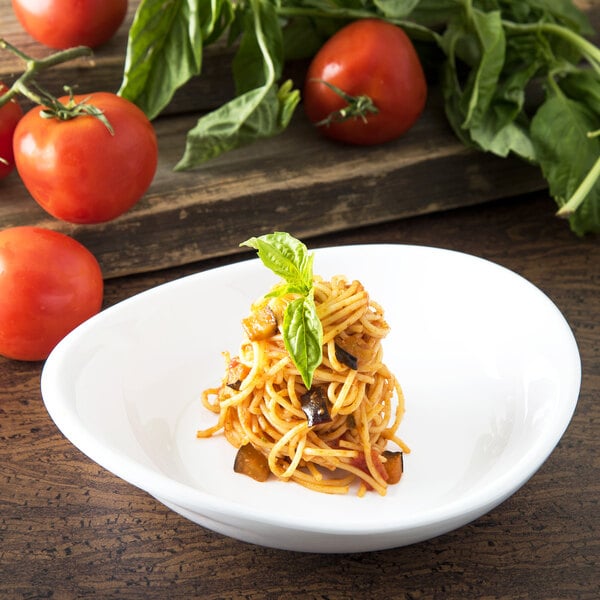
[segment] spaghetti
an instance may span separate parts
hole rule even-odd
[[[383,362],[381,340],[390,332],[381,307],[371,300],[360,282],[337,276],[328,281],[313,277],[314,300],[323,331],[323,359],[314,372],[311,389],[307,390],[284,344],[281,333],[281,321],[286,304],[293,300],[294,294],[273,298],[266,297],[253,305],[251,316],[244,322],[246,335],[235,358],[224,352],[227,368],[221,386],[203,391],[202,398],[204,406],[218,415],[218,422],[212,427],[197,432],[198,438],[210,437],[221,431],[232,445],[240,449],[247,448],[264,461],[264,470],[282,480],[291,480],[315,491],[341,494],[348,493],[352,485],[357,484],[359,497],[371,489],[385,496],[388,484],[398,482],[402,473],[402,454],[410,451],[396,433],[404,413],[404,400],[400,384]],[[395,452],[385,450],[389,442],[399,447]],[[241,469],[257,479],[261,477]]]

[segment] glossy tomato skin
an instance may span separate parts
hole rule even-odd
[[[100,267],[93,254],[77,241],[61,233],[38,227],[23,226],[6,229],[0,232],[0,354],[9,358],[27,361],[43,360],[63,337],[78,325],[102,309],[103,281]]]
[[[89,115],[79,116],[65,121],[40,116],[41,107],[35,107],[23,116],[15,130],[13,143],[16,167],[25,186],[33,197],[48,213],[59,219],[80,224],[105,222],[115,218],[130,209],[146,192],[156,172],[158,152],[156,136],[152,125],[142,111],[128,100],[106,91],[87,95],[74,96],[74,102],[85,101],[102,111],[113,129],[113,134],[100,119]],[[69,97],[64,97],[59,100],[66,105]]]
[[[316,124],[347,105],[346,101],[319,80],[326,81],[352,96],[368,95],[378,109],[378,114],[367,114],[367,123],[358,117],[319,126],[321,132],[328,137],[348,143],[360,145],[369,145],[387,142],[405,133],[416,121],[423,111],[427,96],[427,84],[420,60],[408,36],[398,26],[376,19],[365,19],[351,23],[337,32],[323,45],[310,64],[307,74],[303,97],[305,111],[310,121]]]
[[[94,48],[108,41],[116,32],[124,20],[127,10],[127,0],[12,0],[13,10],[24,29],[37,41],[51,48],[60,49],[83,45]]]
[[[13,141],[13,135],[18,122],[22,116],[22,111],[17,101],[13,98],[0,108],[0,158],[4,159],[8,164],[6,164],[0,161],[0,180],[8,175],[14,170]],[[4,95],[8,89],[4,84],[0,82],[0,96]]]

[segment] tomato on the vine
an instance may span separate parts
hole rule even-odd
[[[94,48],[109,40],[116,32],[124,20],[127,10],[127,0],[46,0],[12,0],[13,11],[23,27],[35,40],[51,48],[64,49],[80,45]]]
[[[362,19],[347,25],[332,36],[315,55],[308,69],[304,90],[304,107],[309,120],[317,125],[324,135],[344,142],[361,145],[370,145],[390,141],[405,133],[416,121],[423,111],[427,95],[427,84],[420,60],[412,43],[402,29],[388,22],[376,19]]]
[[[80,243],[67,235],[43,228],[31,226],[19,226],[0,231],[0,354],[11,359],[34,361],[45,359],[57,343],[69,332],[101,309],[103,296],[103,280],[100,267],[94,255]]]
[[[64,120],[56,116],[42,116],[43,107],[37,106],[23,116],[14,132],[14,153],[17,170],[25,186],[36,201],[52,216],[73,223],[98,223],[108,221],[126,212],[144,195],[153,180],[157,166],[158,149],[156,135],[152,125],[141,109],[131,102],[112,93],[100,92],[87,95],[66,96],[57,100],[62,106],[93,107],[100,116],[84,113]]]
[[[11,173],[14,168],[13,143],[13,135],[18,122],[23,114],[20,106],[14,98],[13,98],[0,107],[0,180]],[[4,95],[9,89],[0,81],[0,96]]]

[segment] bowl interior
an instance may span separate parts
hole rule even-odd
[[[49,413],[66,436],[96,462],[153,495],[201,514],[236,516],[264,523],[286,523],[293,527],[328,532],[361,532],[400,529],[485,509],[503,500],[530,477],[554,448],[572,416],[579,390],[580,362],[573,335],[558,309],[542,292],[514,273],[486,261],[458,253],[429,248],[380,245],[316,250],[315,272],[326,277],[339,273],[361,280],[373,299],[382,305],[392,330],[385,342],[385,361],[398,378],[406,396],[406,415],[398,432],[412,450],[405,458],[405,473],[400,483],[390,487],[387,496],[330,496],[311,492],[295,484],[272,480],[262,484],[232,472],[235,451],[221,435],[207,440],[196,439],[195,430],[213,423],[216,416],[201,407],[200,390],[217,385],[224,371],[223,350],[235,353],[241,340],[240,321],[247,313],[251,302],[262,295],[276,280],[256,259],[195,275],[150,290],[101,313],[68,336],[47,360],[41,388]]]

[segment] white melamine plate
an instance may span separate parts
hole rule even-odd
[[[361,281],[374,299],[382,305],[392,330],[384,342],[385,362],[398,377],[406,398],[406,414],[398,433],[413,450],[405,458],[405,475],[384,497],[372,492],[363,497],[325,495],[274,479],[262,484],[232,471],[235,451],[221,435],[207,440],[196,439],[196,430],[213,423],[216,416],[204,409],[199,399],[202,389],[218,385],[224,372],[223,350],[236,353],[242,337],[240,320],[248,314],[250,305],[270,288],[276,277],[256,259],[198,273],[149,290],[104,311],[78,327],[58,345],[47,360],[42,375],[42,394],[49,414],[66,437],[91,459],[196,523],[241,540],[284,549],[315,552],[357,552],[400,546],[428,539],[464,525],[490,510],[522,486],[544,462],[566,429],[576,405],[580,384],[580,359],[572,331],[555,305],[536,287],[509,270],[485,260],[448,250],[404,245],[361,245],[315,250],[314,272],[326,278],[339,273]]]

